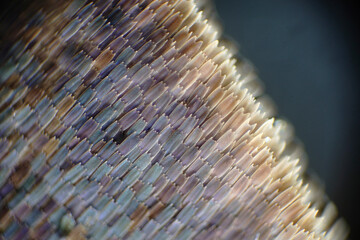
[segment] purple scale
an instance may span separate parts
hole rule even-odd
[[[113,105],[117,98],[117,92],[114,90],[112,90],[106,94],[103,99],[103,101],[101,105],[102,110],[103,109],[107,107],[108,106]]]
[[[10,183],[9,182],[7,183],[0,188],[0,198],[3,198],[14,189],[14,186]]]
[[[101,178],[100,183],[104,188],[108,183],[109,183],[113,180],[112,179],[110,176],[106,175],[105,175]],[[102,190],[104,189],[103,187]]]
[[[142,101],[143,100],[139,97],[135,99],[132,103],[127,105],[124,109],[124,112],[129,112],[133,110],[137,110],[135,111],[139,112],[143,109],[140,108],[143,108],[143,105],[141,105]]]
[[[96,59],[101,53],[102,52],[101,49],[98,48],[93,46],[91,49],[91,50],[88,54],[92,59]]]
[[[147,91],[144,95],[143,100],[146,104],[150,104],[150,103],[158,98],[162,95],[165,90],[165,84],[161,82],[158,83]]]
[[[174,57],[175,58],[178,53],[177,48],[176,50],[173,46],[172,48],[168,49],[164,52],[162,56],[165,60],[167,62],[171,61]]]
[[[145,121],[146,123],[147,121],[147,123],[144,129],[144,133],[145,133],[150,130],[156,121],[158,117],[157,115],[156,117],[156,113],[155,108],[152,107],[152,105],[149,109],[148,107],[150,106],[146,107],[143,111],[143,117]],[[145,113],[148,109],[150,110],[154,109],[155,110],[150,113],[146,113],[146,116]],[[149,117],[153,116],[152,117],[152,118]]]
[[[70,151],[71,150],[73,149],[73,148],[77,146],[77,145],[80,141],[80,139],[76,138],[72,138],[72,140],[71,141],[67,143],[67,145]]]
[[[113,30],[112,26],[108,24],[104,26],[96,33],[98,34],[95,35],[90,39],[95,46],[98,46],[105,40],[110,36]],[[103,50],[103,48],[99,47],[99,49]]]
[[[117,79],[115,79],[114,84],[114,88],[118,93],[120,98],[121,96],[127,88],[130,83],[129,82],[129,77],[127,76],[123,76]]]
[[[203,100],[202,100],[198,98],[194,98],[188,105],[188,110],[185,115],[185,117],[187,117],[194,114],[203,104]]]
[[[97,196],[98,191],[100,190],[99,187],[96,182],[90,182],[86,188],[79,194],[80,198],[84,200],[90,200]]]
[[[170,138],[174,131],[168,124],[167,126],[161,133],[161,135],[158,140],[158,143],[163,146],[165,143],[166,145],[167,140]]]
[[[97,112],[99,111],[98,107],[100,106],[100,101],[95,98],[88,104],[88,105],[85,111],[87,116],[96,116]],[[79,128],[82,126],[78,126]]]
[[[129,90],[123,95],[122,99],[125,103],[129,104],[130,103],[140,96],[141,96],[140,87],[136,86],[135,87]]]
[[[135,6],[133,5],[127,12],[127,13],[129,16],[129,17],[133,19],[134,18],[143,10],[138,6],[140,5],[135,5]]]
[[[46,222],[43,223],[43,224],[38,227],[37,228],[34,235],[36,239],[47,239],[50,235],[52,232],[52,227],[50,223],[46,221]]]
[[[159,46],[162,46],[158,48],[153,52],[153,56],[156,58],[161,58],[166,62],[167,62],[172,58],[165,58],[164,55],[166,52],[170,51],[169,49],[171,48],[172,44],[173,43],[171,39],[166,38],[165,42]],[[160,40],[163,39],[164,36],[167,37],[168,37],[167,33],[164,34],[166,35],[163,35],[163,31],[162,33],[160,29],[159,32],[157,32],[155,33],[159,35],[155,37],[160,38],[156,40]],[[155,39],[154,42],[156,42]],[[162,68],[164,66],[163,64]]]
[[[97,129],[98,125],[98,124],[95,120],[91,119],[90,119],[78,130],[77,135],[80,139],[89,138],[93,132]]]
[[[188,166],[193,160],[197,158],[199,153],[196,147],[191,147],[193,148],[189,148],[180,159],[181,164],[184,166]]]
[[[195,186],[199,184],[199,181],[196,176],[192,175],[194,176],[189,177],[185,183],[179,190],[179,192],[183,194],[184,195],[188,194]]]
[[[116,151],[107,161],[108,164],[114,167],[115,166],[124,158],[118,153]]]
[[[159,151],[157,155],[152,159],[151,164],[152,165],[154,165],[155,163],[162,162],[160,161],[164,158],[164,154],[165,155],[163,151]]]
[[[140,141],[138,145],[142,150],[147,151],[154,145],[157,140],[159,136],[156,132],[152,131],[149,131],[147,135]]]
[[[126,140],[122,142],[119,148],[120,153],[124,155],[126,155],[136,146],[139,141],[138,137],[134,135],[131,135],[125,139]]]
[[[141,28],[141,30],[143,34],[142,34],[144,39],[146,40],[150,40],[150,37],[153,32],[156,31],[156,24],[152,21],[150,21],[146,23],[146,25]]]
[[[207,106],[205,105],[203,105],[192,115],[195,116],[197,120],[199,120],[196,125],[197,126],[201,125],[207,118],[209,114],[210,111],[209,110]]]
[[[198,120],[194,117],[188,117],[190,118],[186,118],[182,124],[178,127],[179,132],[180,130],[186,137],[197,125],[198,127]]]
[[[154,76],[155,83],[162,82],[164,82],[166,85],[166,79],[171,73],[167,68],[163,68],[159,70],[156,74],[156,76]]]
[[[156,76],[158,75],[158,71],[162,69],[164,69],[165,61],[162,57],[157,57],[153,54],[154,61],[149,65],[151,69],[152,69],[156,72]]]
[[[172,154],[178,161],[181,157],[182,157],[185,152],[186,152],[187,148],[184,144],[180,143],[181,144],[178,144],[176,148]]]
[[[87,151],[87,153],[86,151],[83,155],[82,154],[80,158],[76,159],[74,159],[73,164],[78,164],[79,162],[83,165],[87,163],[85,162],[89,162],[87,161],[94,155],[92,154],[91,153]]]
[[[169,93],[165,92],[162,96],[155,101],[154,104],[155,105],[157,109],[157,113],[160,114],[164,112],[164,109],[167,109],[168,104],[172,102],[173,100],[172,96]]]
[[[22,221],[24,221],[24,220],[28,214],[29,214],[31,210],[29,206],[25,203],[22,203],[22,205],[18,206],[13,210],[13,214],[19,219]]]
[[[204,164],[204,162],[200,159],[196,159],[190,166],[190,167],[186,169],[185,174],[186,172],[186,176],[191,176],[197,172]]]
[[[157,44],[157,48],[162,49],[163,49],[164,45],[166,45],[167,38],[169,34],[167,31],[162,28],[160,28],[151,33],[147,40],[149,40]]]
[[[189,60],[185,55],[182,55],[182,56],[173,61],[172,63],[168,65],[168,68],[173,71],[177,73],[178,73],[183,70],[183,67],[187,65],[186,64],[190,61]]]
[[[179,81],[180,78],[178,74],[176,73],[172,73],[174,74],[169,75],[166,79],[165,81],[168,88],[168,90],[172,92],[172,88],[173,90],[177,85]]]
[[[150,42],[147,42],[143,41],[145,42],[141,47],[135,46],[134,45],[134,49],[138,49],[139,48],[135,54],[135,55],[130,64],[131,65],[132,65],[137,62],[141,61],[144,56],[150,54],[153,50],[155,48],[154,43]]]
[[[27,239],[29,230],[27,227],[24,226],[23,225],[19,231],[18,229],[16,235],[13,236],[13,240],[22,240]]]
[[[135,23],[131,21],[129,16],[127,15],[120,20],[116,26],[115,33],[118,36],[123,35],[121,36],[126,36],[136,23]]]
[[[127,40],[126,40],[122,37],[120,36],[116,38],[117,39],[112,40],[110,44],[109,45],[110,49],[112,49],[115,54],[114,58],[115,60],[122,51],[123,51],[124,47],[125,43],[126,45]]]
[[[86,140],[82,140],[68,155],[71,160],[73,161],[80,158],[80,156],[86,152],[90,149],[90,145],[89,144]]]
[[[140,90],[142,94],[152,87],[154,84],[154,80],[153,82],[152,78],[150,74],[147,78],[147,80],[142,82],[143,83],[141,83],[137,85],[139,86],[141,90]]]
[[[170,120],[170,124],[172,124],[172,125],[180,119],[185,116],[186,111],[187,113],[187,107],[180,103],[178,103],[176,107],[171,113],[169,116]]]
[[[123,130],[128,129],[140,116],[140,114],[135,109],[129,112],[119,120],[119,124],[121,125]]]
[[[95,4],[95,9],[96,9],[93,14],[93,16],[97,16],[103,13],[107,10],[112,6],[112,1],[96,1]]]
[[[63,118],[63,124],[68,127],[70,127],[73,123],[77,121],[84,112],[85,110],[80,104],[76,104]]]

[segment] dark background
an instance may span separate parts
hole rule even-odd
[[[266,93],[271,96],[278,108],[278,116],[288,119],[295,127],[297,136],[302,140],[309,157],[309,169],[320,177],[330,198],[336,203],[340,213],[346,220],[351,228],[351,240],[360,239],[360,201],[360,182],[359,178],[360,162],[360,128],[358,124],[360,115],[360,107],[359,82],[360,78],[359,61],[359,15],[355,1],[313,0],[273,0],[269,1],[253,0],[215,0],[216,7],[222,21],[225,34],[237,42],[240,47],[241,54],[251,60],[266,88]],[[18,18],[20,11],[34,1],[28,0],[13,0],[1,4],[0,15],[0,51],[6,49],[7,43],[2,41],[8,33],[8,26]]]
[[[360,107],[359,94],[359,38],[358,9],[352,1],[315,0],[273,0],[269,1],[255,0],[217,0],[215,4],[222,23],[225,35],[236,41],[240,47],[240,53],[252,62],[265,86],[265,91],[273,99],[277,106],[279,116],[289,120],[295,126],[296,134],[304,144],[309,160],[309,171],[316,172],[324,185],[328,195],[337,206],[340,213],[351,227],[351,239],[359,239],[360,216],[359,205],[360,186],[359,173],[360,168],[359,141],[360,133],[358,123]]]

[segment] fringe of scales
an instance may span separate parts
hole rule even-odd
[[[56,6],[47,6],[40,10],[18,31],[17,40],[8,51],[7,60],[0,69],[0,234],[6,239],[57,239],[65,236],[71,239],[325,239],[344,239],[347,231],[342,220],[337,220],[335,207],[324,200],[323,193],[302,180],[303,169],[299,163],[304,157],[302,149],[294,142],[291,127],[284,121],[275,119],[251,66],[246,61],[233,59],[233,53],[220,43],[218,29],[209,23],[193,1],[118,0],[100,1],[75,0],[71,1],[57,1]]]

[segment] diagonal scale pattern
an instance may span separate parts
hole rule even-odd
[[[294,143],[290,128],[286,122],[274,119],[261,94],[254,72],[246,61],[238,61],[221,43],[216,28],[206,20],[193,1],[118,0],[100,1],[58,1],[56,8],[43,8],[19,31],[18,40],[9,51],[9,58],[0,69],[0,232],[5,239],[57,239],[66,236],[70,239],[327,239],[343,239],[347,235],[342,220],[337,220],[335,207],[330,203],[323,202],[316,189],[302,180],[303,170],[298,162],[304,153]]]

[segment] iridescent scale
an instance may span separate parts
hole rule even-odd
[[[192,1],[134,1],[130,0],[96,1],[59,1],[57,8],[44,8],[19,32],[18,40],[8,52],[8,61],[0,67],[0,239],[58,239],[65,236],[71,239],[323,239],[342,239],[345,235],[342,221],[336,221],[334,205],[318,201],[316,189],[303,183],[299,160],[303,153],[294,143],[288,124],[281,120],[275,120],[262,100],[256,77],[249,64],[235,59],[221,43],[216,28],[210,24]]]

